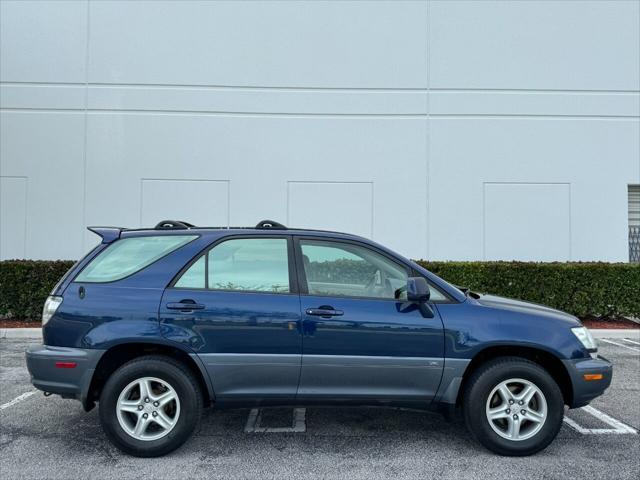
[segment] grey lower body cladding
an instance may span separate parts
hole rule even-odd
[[[469,360],[432,357],[357,356],[345,355],[216,354],[193,355],[204,363],[217,399],[285,398],[289,400],[314,400],[320,403],[345,400],[399,403],[411,402],[425,407],[434,402],[455,404],[461,380]],[[88,394],[95,369],[105,350],[32,345],[26,352],[27,365],[34,386],[41,390],[82,401],[85,408],[89,407]],[[76,365],[72,368],[58,368],[57,362]]]
[[[365,356],[336,355],[219,354],[199,354],[211,378],[216,397],[290,397],[324,399],[387,399],[419,400],[425,403],[442,396],[439,391],[447,391],[447,399],[453,395],[454,403],[457,392],[453,393],[450,385],[458,385],[469,360],[421,357]]]
[[[60,395],[65,398],[73,398],[81,401],[86,409],[88,406],[87,401],[89,388],[97,365],[105,350],[72,348],[41,345],[31,345],[26,352],[26,361],[28,370],[31,376],[32,384],[39,390]]]

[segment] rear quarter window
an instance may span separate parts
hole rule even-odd
[[[75,279],[76,282],[101,283],[119,280],[139,271],[175,250],[197,238],[197,235],[167,235],[165,236],[147,236],[124,238],[110,245],[86,266]]]

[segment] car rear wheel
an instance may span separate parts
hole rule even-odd
[[[121,450],[134,456],[149,457],[163,455],[179,447],[190,437],[198,423],[203,405],[198,381],[190,370],[179,362],[167,357],[153,355],[137,358],[127,363],[114,372],[105,384],[100,397],[100,419],[107,437]]]
[[[486,363],[473,373],[466,386],[463,401],[464,414],[466,425],[476,439],[488,449],[501,455],[516,456],[531,455],[547,447],[553,440],[561,427],[564,413],[564,400],[559,387],[547,371],[537,364],[528,360],[516,357],[503,357]]]

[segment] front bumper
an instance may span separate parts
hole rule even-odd
[[[32,384],[39,390],[60,395],[64,398],[73,398],[81,401],[85,409],[90,409],[93,403],[88,400],[88,394],[92,378],[97,364],[105,350],[68,348],[42,345],[31,345],[26,352],[26,361]],[[59,368],[55,365],[58,362],[73,363],[77,365],[73,368]]]
[[[569,408],[577,408],[586,405],[595,398],[603,394],[606,389],[610,386],[612,378],[612,365],[609,361],[602,357],[598,357],[594,359],[582,359],[562,360],[570,376],[573,388],[573,401]],[[602,374],[602,379],[595,381],[588,381],[584,379],[584,374]]]

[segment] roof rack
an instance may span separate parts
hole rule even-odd
[[[286,226],[278,222],[272,221],[274,220],[262,220],[254,227],[257,229],[270,229],[287,230]]]
[[[199,228],[194,225],[184,221],[178,220],[164,220],[155,225],[154,229],[159,230],[182,229],[186,229]],[[268,229],[287,230],[286,226],[276,221],[265,219],[258,222],[254,229]],[[201,227],[204,228],[230,228],[228,227]],[[252,228],[250,227],[236,227],[239,228]]]
[[[171,220],[162,220],[152,229],[157,230],[218,230],[290,230],[287,226],[272,220],[263,220],[253,227],[241,226],[217,226],[199,227],[185,221]],[[141,231],[148,231],[148,228],[100,227],[98,226],[86,228],[102,238],[102,243],[110,243],[120,238],[122,232]],[[316,229],[292,228],[292,230],[301,231],[334,233],[350,235],[344,232]]]
[[[158,230],[175,229],[186,229],[195,228],[195,226],[187,222],[174,220],[164,220],[155,225],[154,229]]]

